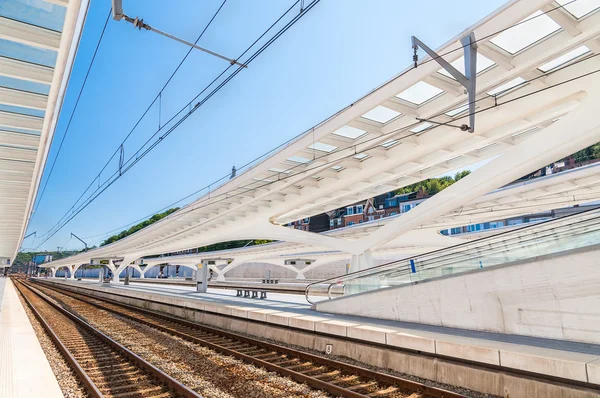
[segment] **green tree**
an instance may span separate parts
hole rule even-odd
[[[465,170],[455,174],[454,178],[450,176],[443,176],[443,177],[427,179],[414,184],[409,185],[394,191],[395,194],[406,194],[418,191],[421,189],[423,189],[427,195],[434,195],[438,193],[469,174],[470,174],[470,170]]]
[[[171,214],[179,209],[178,207],[166,210],[165,212],[156,214],[149,218],[149,219],[135,225],[126,230],[122,231],[118,234],[110,237],[103,241],[100,246],[103,246],[117,241],[135,233],[144,228],[158,221]]]

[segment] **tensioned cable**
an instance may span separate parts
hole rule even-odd
[[[350,149],[358,145],[362,145],[375,140],[380,141],[383,137],[392,135],[401,130],[407,130],[422,123],[419,121],[399,129],[394,130],[379,136],[364,140],[359,143],[354,143],[346,147],[336,149],[328,153],[316,157],[312,159],[311,163],[322,158],[327,157],[335,153]],[[600,54],[595,54],[592,56],[586,57],[550,71],[543,75],[526,80],[517,86],[505,90],[497,95],[501,95],[505,92],[513,90],[518,87],[523,86],[533,81],[550,75],[557,72],[574,66],[580,63],[592,59]],[[124,226],[132,225],[140,221],[142,221],[153,215],[161,212],[207,189],[211,186],[207,185],[167,206],[158,211],[153,213],[149,216]],[[271,175],[266,177],[266,179],[277,176],[279,177],[283,174],[287,174],[297,168],[306,166],[306,164],[299,164],[279,172],[275,172]],[[408,134],[407,136],[397,138],[398,141],[411,136],[421,134],[434,128],[431,128],[420,132]],[[351,154],[343,158],[336,159],[328,163],[329,164],[338,162],[344,159],[356,155]],[[304,173],[319,168],[323,167],[323,164],[316,167],[303,170]],[[298,173],[290,176],[283,176],[286,178],[279,178],[275,182],[283,180],[289,177],[298,176]],[[470,115],[456,116],[453,121],[459,120]],[[380,146],[379,144],[373,147],[360,151],[365,152],[369,150]],[[229,176],[229,173],[217,181],[223,180]],[[248,185],[234,188],[232,191],[248,186]],[[479,100],[489,99],[488,96]],[[285,145],[293,139],[279,146]],[[113,230],[114,231],[119,230],[124,227]],[[108,235],[110,232],[101,235]],[[254,162],[254,160],[248,163]],[[214,185],[214,181],[211,185]]]
[[[293,175],[287,175],[277,181],[266,182],[259,187],[249,188],[245,191],[237,194],[229,195],[229,193],[240,188],[236,188],[219,195],[224,197],[217,199],[206,204],[202,204],[198,206],[193,206],[188,209],[174,213],[173,216],[167,216],[165,219],[172,217],[179,217],[183,215],[215,204],[237,196],[243,196],[245,193],[260,189],[272,184],[288,178],[297,177],[298,174]],[[536,91],[513,98],[488,108],[483,109],[477,112],[483,112],[530,96],[547,90],[600,72],[600,68],[591,72],[566,80]],[[326,165],[338,162],[343,159],[353,156],[355,155],[353,154],[333,160],[322,165],[310,169],[303,170],[302,173],[321,168]],[[379,144],[371,148],[367,149],[361,152],[366,152],[379,146]],[[197,227],[205,224],[211,221],[205,221],[207,222],[193,226]],[[422,132],[410,134],[413,135],[417,135]],[[432,127],[430,130],[438,127]],[[183,231],[177,234],[185,232]]]
[[[119,178],[134,165],[144,156],[194,112],[201,104],[199,103],[180,119],[177,123],[150,148],[146,150],[142,156],[136,157],[135,161],[124,171],[121,168],[113,173],[107,180],[94,191],[86,200],[87,201],[95,199],[94,194],[100,190],[102,192]],[[183,107],[150,137],[127,161],[124,165],[128,164],[134,156],[137,156],[147,143],[162,130],[163,127],[167,125],[172,121],[194,102],[197,98],[205,92],[229,70],[234,65],[231,65],[224,70],[195,97]],[[257,43],[298,4],[298,0],[283,14],[258,38],[236,59],[239,59],[243,56]],[[90,184],[71,208],[48,232],[41,236],[45,236],[53,232],[54,228],[58,227],[63,220],[69,216],[69,212],[74,211],[76,205],[94,183],[98,177],[92,180]],[[320,0],[314,0],[302,13],[295,17],[284,26],[274,37],[277,38],[315,5]],[[272,38],[257,51],[261,52],[272,43]],[[214,95],[217,90],[213,90],[207,97]],[[245,62],[247,66],[254,58],[252,58]],[[239,67],[235,74],[239,73],[242,67]],[[89,203],[84,202],[82,205],[87,206]],[[228,81],[234,76],[230,76]],[[221,83],[219,90],[223,85]],[[204,103],[207,99],[205,96]],[[105,188],[101,187],[106,184]]]
[[[528,22],[532,20],[555,10],[562,8],[567,5],[579,0],[573,0],[561,6],[555,7],[532,17],[519,22],[509,27],[505,28],[477,40],[475,42],[486,39],[513,28],[520,25]],[[149,152],[156,146],[168,135],[182,122],[189,117],[189,114],[183,117],[174,128],[171,129],[157,141],[149,148],[138,158],[136,158],[133,162],[125,171],[129,170],[134,165]],[[142,148],[154,137],[159,133],[160,129],[159,127],[159,129],[150,139],[145,142],[143,146],[129,159],[127,163],[133,158],[133,156],[137,156],[137,155],[141,149]],[[92,186],[96,179],[94,179],[90,184],[86,190],[75,203],[69,211],[73,210],[73,209],[79,201],[87,191]],[[180,114],[183,109],[186,108],[191,105],[191,104],[195,99],[191,101],[184,107],[184,108],[166,123],[167,124],[173,120],[178,114]],[[462,48],[464,48],[464,45],[463,47],[455,49],[441,55],[440,56],[444,56],[458,50]],[[221,87],[217,87],[205,100],[207,100],[211,96]],[[57,225],[60,225],[60,222],[67,216],[68,216],[68,212],[58,221]],[[429,59],[424,61],[423,61],[419,64],[423,64],[431,61],[435,59]],[[224,179],[224,177],[223,177],[209,185],[214,185],[215,183],[220,181]],[[108,181],[116,175],[116,172],[107,179],[107,181]],[[108,164],[108,162],[104,167],[99,174],[106,168]],[[259,159],[262,157],[267,156],[264,154],[257,158]],[[211,84],[215,82],[222,74],[214,80]],[[290,9],[294,7],[297,3],[298,2],[294,3]],[[113,154],[112,158],[108,160],[110,161],[115,155]],[[156,99],[160,96],[157,96],[154,101],[156,101]],[[237,72],[236,70],[236,75],[239,71],[239,68]],[[115,154],[118,152],[118,148],[116,152],[115,150]],[[90,194],[90,199],[93,195],[93,192],[91,196]],[[203,93],[200,93],[196,98],[200,95]],[[221,84],[226,84],[226,82],[225,82]],[[301,12],[300,16],[301,14],[302,16],[302,10]],[[296,138],[295,136],[292,140]],[[99,175],[98,176],[97,178],[99,179]],[[97,188],[100,189],[100,186]],[[313,5],[315,4],[311,4],[311,6]],[[271,152],[273,151],[269,151],[269,153]],[[249,47],[250,48],[253,46]],[[246,52],[248,51],[247,49]],[[203,92],[205,91],[204,89]]]
[[[172,127],[149,148],[140,156],[136,155],[143,149],[143,146],[123,164],[127,165],[135,155],[136,157],[134,161],[128,165],[126,169],[116,171],[110,178],[115,177],[115,178],[102,184],[107,186],[97,189],[78,210],[74,211],[71,217],[64,223],[60,226],[60,222],[66,217],[64,215],[55,228],[51,228],[51,234],[42,243],[44,243],[82,210],[101,194],[119,178],[151,150],[186,119],[218,91],[228,82],[239,73],[242,67],[240,67],[234,72],[223,82],[202,100],[199,102]],[[300,14],[296,16],[269,40],[243,64],[247,65],[251,62],[301,18],[321,0],[313,0]],[[298,0],[276,21],[249,47],[244,52],[242,56],[245,54],[259,41],[286,15],[298,4]],[[165,125],[171,121],[202,94],[202,92],[194,98],[194,99],[172,118]],[[229,69],[234,65],[231,65],[203,90],[204,93],[213,83]],[[160,129],[153,136],[162,130]],[[94,195],[96,191],[99,194]],[[70,214],[67,211],[66,215]],[[96,180],[95,178],[92,183]]]
[[[36,210],[33,211],[34,217],[36,211],[39,207],[45,192],[46,188],[51,177],[56,163],[66,138],[70,129],[71,123],[78,107],[78,105],[85,87],[91,70],[94,64],[94,62],[103,38],[112,12],[112,7],[108,14],[94,52],[81,87],[78,94],[75,104],[69,118],[69,120],[59,146],[58,150],[51,167],[43,188],[37,202]],[[53,138],[50,144],[51,147],[54,136],[53,134]]]
[[[161,96],[164,91],[181,67],[194,48],[190,48],[165,83],[153,100],[148,106],[136,123],[119,145],[97,175],[91,182],[90,184],[77,200],[69,211],[71,211],[91,187],[114,158],[121,148],[132,134],[156,102]],[[207,30],[220,12],[227,0],[224,0],[202,31],[193,44],[197,44]],[[109,13],[109,18],[112,11],[112,7]],[[41,200],[38,202],[38,207]],[[106,22],[104,27],[106,29]],[[46,184],[49,183],[47,179]],[[52,167],[54,167],[54,163]],[[62,221],[62,217],[60,221]],[[62,141],[61,146],[62,148]]]
[[[513,27],[529,21],[540,16],[540,15],[545,14],[554,10],[555,9],[561,8],[562,7],[557,7],[555,8],[547,11],[539,15],[529,18],[514,25],[501,30],[493,34],[486,36],[485,38],[496,35],[497,34],[507,30]],[[144,155],[149,152],[149,150],[153,149],[154,146],[158,145],[163,138],[164,140],[164,136],[162,136],[156,143],[143,154]],[[125,170],[127,170],[140,160],[136,158],[132,165],[128,166],[130,167]],[[181,123],[179,123],[170,130],[167,134],[171,134],[169,133],[180,124]],[[109,186],[113,184],[111,183],[115,182],[113,180],[108,186],[101,191],[100,194]],[[290,177],[292,176],[287,176],[283,178],[279,178],[278,181],[282,179],[287,179],[285,178]],[[91,200],[94,200],[98,195],[91,197]],[[305,164],[299,164],[297,167],[305,166]],[[84,204],[86,205],[77,212],[77,213],[87,206],[87,204]],[[567,5],[577,0],[574,0],[571,2],[564,5]],[[185,116],[184,117],[183,121],[188,115],[189,117],[189,114]],[[342,159],[339,159],[335,160],[337,162]],[[477,113],[481,111],[482,110],[474,112],[475,113]],[[329,154],[325,155],[323,156],[326,156],[331,155]],[[347,156],[346,157],[352,156],[355,154]],[[322,164],[321,166],[317,166],[319,167],[323,167]],[[483,38],[479,39],[481,40],[485,39]],[[71,218],[66,222],[69,222]],[[460,117],[464,117],[464,115]],[[129,159],[131,159],[134,157],[132,156],[133,157]],[[406,128],[407,127],[403,128],[406,129]],[[62,226],[59,227],[62,228]],[[457,50],[452,50],[455,51]],[[428,59],[427,62],[429,61]],[[418,132],[421,133],[423,132]],[[381,137],[376,137],[379,138]],[[513,89],[512,87],[511,89]],[[199,104],[201,104],[200,102]],[[196,109],[195,107],[194,109]],[[415,134],[417,134],[416,132]],[[371,149],[373,149],[372,147]],[[239,189],[238,187],[237,189]],[[211,94],[212,96],[212,93]],[[156,136],[156,133],[155,134]]]

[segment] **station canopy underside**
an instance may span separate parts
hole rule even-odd
[[[600,197],[597,188],[597,172],[567,181],[567,173],[550,177],[565,182],[545,186],[543,181],[497,189],[526,174],[600,140],[600,132],[584,112],[596,99],[600,46],[600,1],[575,1],[516,0],[510,2],[442,46],[437,52],[458,69],[463,69],[463,50],[459,40],[472,32],[477,40],[478,62],[475,132],[471,133],[452,127],[468,123],[467,96],[463,87],[435,62],[421,55],[418,68],[411,66],[392,79],[221,186],[167,217],[122,240],[100,248],[44,265],[53,267],[88,263],[91,258],[123,258],[126,263],[142,257],[185,250],[225,241],[248,239],[275,239],[289,245],[358,254],[355,243],[365,239],[369,245],[360,249],[382,250],[429,228],[432,245],[454,240],[437,234],[440,229],[596,200]],[[486,160],[492,161],[409,212],[375,226],[369,224],[321,235],[286,228],[281,225],[341,207]],[[398,238],[391,237],[397,224]],[[552,151],[544,146],[557,143]]]
[[[7,260],[15,257],[27,228],[61,104],[88,3],[80,0],[13,0],[0,3],[0,265],[7,265]]]

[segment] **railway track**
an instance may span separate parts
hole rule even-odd
[[[145,397],[163,398],[172,397],[201,397],[196,393],[161,371],[120,344],[97,330],[80,318],[56,304],[43,293],[26,283],[13,279],[17,288],[24,300],[85,387],[90,396],[95,398],[100,397],[126,398]]]
[[[43,290],[88,319],[92,319],[94,311],[103,310],[146,325],[156,329],[211,349],[222,354],[229,355],[246,362],[290,378],[298,382],[306,384],[313,388],[325,391],[332,395],[352,398],[363,397],[441,397],[448,398],[463,397],[463,395],[410,380],[378,372],[274,344],[202,325],[154,311],[142,309],[107,299],[94,298],[53,286],[49,287],[44,285]]]

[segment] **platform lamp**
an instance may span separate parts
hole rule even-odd
[[[87,252],[88,250],[88,244],[76,235],[75,234],[71,232],[71,237],[75,237],[78,240],[83,243],[85,247],[84,248],[84,252]],[[85,266],[83,264],[82,275],[82,279],[84,276]]]
[[[29,237],[32,236],[36,236],[36,231],[33,232],[23,238],[23,241]],[[35,253],[32,253],[32,261],[35,265],[37,268],[37,265],[35,261]],[[29,270],[30,264],[28,264],[28,270],[27,274],[29,275]]]

